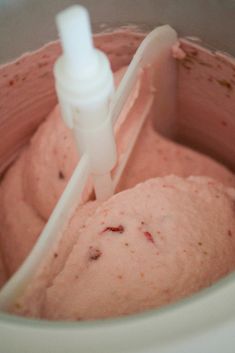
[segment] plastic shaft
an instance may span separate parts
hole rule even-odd
[[[92,37],[90,23],[88,14],[85,8],[79,6],[75,6],[67,9],[57,15],[57,24],[60,36],[63,49],[64,56],[66,60],[66,68],[71,75],[78,77],[85,74],[87,70],[93,70],[97,64],[96,56],[94,54],[94,50],[92,41]]]
[[[57,60],[54,71],[56,80],[56,88],[62,111],[63,117],[68,126],[74,130],[80,154],[86,153],[89,157],[90,161],[90,170],[93,177],[94,185],[97,199],[104,200],[113,194],[113,188],[110,173],[116,162],[116,148],[113,130],[113,125],[109,113],[109,103],[114,90],[113,76],[108,59],[104,54],[93,47],[92,37],[89,16],[87,10],[80,6],[74,6],[57,15],[57,23],[61,39],[63,50],[63,56]]]

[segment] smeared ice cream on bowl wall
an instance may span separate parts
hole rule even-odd
[[[80,347],[100,352],[99,337],[109,336],[102,347],[106,352],[111,345],[117,348],[117,341],[124,351],[129,346],[142,349],[139,339],[127,344],[127,336],[133,329],[137,333],[148,328],[148,333],[142,340],[142,345],[150,348],[158,327],[159,348],[165,342],[164,329],[168,323],[172,333],[172,342],[184,333],[188,324],[197,331],[200,327],[200,321],[210,325],[210,314],[203,319],[205,308],[214,314],[215,323],[221,316],[220,298],[228,296],[232,289],[233,282],[226,279],[213,286],[216,281],[232,272],[235,266],[234,177],[234,102],[234,61],[226,56],[206,49],[184,38],[172,52],[177,68],[177,98],[173,116],[161,106],[161,89],[154,91],[155,99],[119,184],[115,195],[105,202],[95,202],[90,191],[83,201],[83,205],[77,209],[60,243],[45,261],[45,266],[38,272],[30,285],[9,312],[17,317],[2,315],[3,344],[8,347],[6,332],[15,332],[16,343],[21,332],[30,332],[32,341],[37,347],[38,334],[57,341],[57,351],[64,351],[65,344],[76,336],[77,345],[71,346],[71,353]],[[58,43],[51,43],[37,52],[27,55],[1,69],[2,115],[2,144],[0,152],[3,174],[0,191],[1,205],[0,254],[0,280],[3,284],[19,267],[34,245],[72,173],[79,158],[72,134],[63,123],[53,88],[52,66],[59,53]],[[118,85],[134,53],[145,35],[128,30],[121,30],[95,36],[95,44],[107,53]],[[129,117],[139,117],[152,91],[146,88],[144,78],[140,76],[136,90],[127,103],[120,118],[124,121]],[[175,305],[166,305],[212,285],[209,289]],[[77,323],[46,322],[42,319],[73,321]],[[223,315],[229,312],[229,299],[223,306]],[[161,306],[165,307],[152,312],[142,312]],[[40,349],[47,346],[40,338]],[[108,320],[89,322],[85,320],[104,319]],[[181,314],[185,321],[179,324]],[[32,322],[28,317],[41,320]],[[27,347],[27,339],[22,347]]]

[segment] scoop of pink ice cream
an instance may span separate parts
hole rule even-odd
[[[33,137],[26,151],[7,173],[2,183],[2,209],[0,217],[2,218],[0,233],[1,245],[5,264],[9,275],[13,274],[23,261],[36,241],[57,201],[64,189],[74,169],[79,157],[72,133],[65,125],[61,117],[58,105],[37,131]],[[172,174],[186,177],[192,175],[205,175],[216,179],[229,186],[235,186],[235,177],[229,170],[210,158],[185,147],[174,143],[164,138],[153,129],[150,118],[144,126],[118,187],[118,192],[131,187],[150,178]],[[119,127],[130,112],[137,120],[142,112],[141,108],[147,102],[143,97],[143,92],[138,88],[129,99],[119,119]],[[121,79],[126,68],[119,70],[115,75],[117,84]],[[85,190],[83,201],[88,200],[91,184]],[[139,86],[143,86],[143,79],[139,82]]]
[[[51,319],[67,319],[78,320],[110,317],[131,314],[170,303],[208,286],[235,268],[235,213],[234,208],[235,190],[226,188],[209,178],[192,177],[185,179],[174,176],[152,179],[133,188],[115,195],[98,207],[92,217],[88,217],[85,225],[79,228],[79,218],[75,213],[70,226],[70,232],[77,232],[77,240],[61,270],[44,290],[40,305],[38,316]],[[35,308],[31,308],[34,292],[26,294],[27,300],[22,299],[16,312],[26,315],[35,315]],[[66,232],[65,237],[70,235]]]

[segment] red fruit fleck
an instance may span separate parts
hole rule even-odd
[[[17,302],[17,303],[14,304],[15,308],[17,309],[21,309],[22,307],[22,305],[21,304]]]
[[[63,172],[61,171],[59,171],[58,174],[59,179],[64,180],[65,178],[65,176]]]
[[[154,241],[153,237],[150,232],[146,231],[145,230],[144,235],[148,241],[152,242],[153,244],[154,242]]]
[[[190,52],[191,55],[196,56],[198,55],[198,51],[196,50],[194,50]]]
[[[222,86],[228,89],[228,90],[232,90],[233,89],[232,84],[228,81],[223,79],[221,80],[217,80],[218,83]]]
[[[176,188],[172,185],[168,184],[163,184],[162,187],[165,188],[175,189]]]
[[[103,233],[108,231],[120,233],[120,234],[124,232],[124,227],[122,225],[118,225],[120,226],[114,227],[110,226],[105,228],[102,232]]]
[[[38,64],[38,68],[40,68],[44,67],[48,65],[48,62],[41,62],[39,63]]]
[[[102,254],[102,252],[97,248],[90,247],[89,254],[89,259],[93,261],[94,260],[98,260]]]
[[[232,235],[232,233],[230,229],[229,229],[227,233],[229,234],[227,235],[231,237]]]

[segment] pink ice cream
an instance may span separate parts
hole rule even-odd
[[[117,194],[97,208],[81,227],[80,222],[79,211],[74,215],[67,234],[76,234],[76,240],[64,266],[40,295],[35,296],[38,283],[32,283],[27,294],[22,301],[18,302],[14,311],[23,315],[53,319],[66,319],[79,320],[110,317],[133,313],[167,304],[211,284],[235,268],[235,223],[234,212],[235,190],[226,189],[219,183],[211,179],[200,177],[192,177],[185,179],[174,176],[151,179],[131,189]],[[60,251],[54,253],[54,262],[60,262]]]
[[[58,106],[40,127],[32,139],[28,148],[22,154],[15,165],[8,172],[2,184],[1,243],[5,265],[8,273],[12,274],[19,266],[27,255],[35,242],[71,175],[79,158],[74,139],[71,132],[62,121]],[[214,178],[229,186],[235,186],[235,178],[228,170],[211,159],[196,152],[167,140],[154,131],[150,119],[145,124],[138,141],[117,190],[120,191],[132,187],[138,183],[153,177],[174,174],[185,177],[192,175],[206,175]],[[17,253],[14,251],[17,246]],[[129,113],[128,109],[125,115]]]
[[[231,113],[234,106],[233,93],[224,83],[227,79],[212,79],[221,83],[206,97],[211,83],[207,63],[215,74],[214,64],[218,58],[195,45],[183,41],[180,48],[175,48],[174,55],[179,60],[178,103],[173,122],[161,115],[154,116],[154,109],[145,124],[117,189],[119,193],[103,204],[92,201],[78,208],[59,245],[51,253],[22,297],[12,311],[21,315],[59,319],[63,318],[76,320],[124,315],[167,304],[211,284],[235,268],[235,243],[233,239],[235,232],[234,211],[235,177],[228,169],[209,157],[171,141],[167,137],[174,130],[179,140],[185,140],[187,136],[213,155],[224,145],[226,151],[234,152],[231,141],[235,138]],[[6,174],[1,185],[1,218],[0,245],[5,271],[9,276],[16,270],[31,250],[72,173],[79,158],[71,132],[64,126],[57,106],[37,131],[29,144]],[[118,82],[121,77],[125,66],[143,37],[141,34],[114,34],[101,36],[96,39],[99,47],[108,53]],[[121,135],[129,128],[123,123],[127,119],[136,119],[147,112],[145,108],[153,92],[147,86],[147,79],[142,75],[120,118],[116,132],[120,154],[126,142],[121,140]],[[204,118],[209,122],[211,130],[208,146],[204,146],[201,138],[205,124]],[[91,188],[89,184],[83,196],[83,203],[92,197]],[[54,58],[58,52],[57,48],[52,47],[46,51]],[[159,104],[160,97],[158,89],[154,108]],[[217,153],[221,160],[226,160],[226,153]],[[4,153],[0,151],[0,159],[6,164]],[[215,98],[219,103],[214,112]],[[39,53],[39,60],[47,54]],[[224,61],[225,75],[229,75]],[[127,50],[123,55],[123,45]],[[204,177],[187,177],[192,175]],[[18,134],[23,134],[19,128]],[[170,174],[179,176],[166,176]]]

